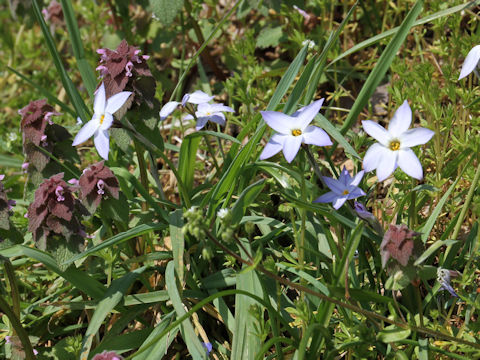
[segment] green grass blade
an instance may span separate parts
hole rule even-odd
[[[341,132],[322,115],[319,114],[315,117],[321,128],[322,128],[340,145],[344,148],[345,152],[350,154],[358,159],[361,159],[357,152],[355,150],[350,144],[343,136]]]
[[[76,255],[65,262],[61,265],[66,265],[70,264],[75,261],[109,247],[120,244],[132,238],[137,237],[155,230],[162,230],[166,228],[166,224],[153,223],[155,224],[142,224],[128,230],[124,232],[119,233],[95,246],[88,249],[82,253]]]
[[[300,51],[290,65],[278,84],[276,89],[274,93],[267,106],[266,110],[274,110],[280,102],[290,87],[298,73],[304,61],[308,51],[308,45],[305,45]]]
[[[184,262],[183,258],[185,247],[185,242],[184,235],[182,231],[183,224],[183,213],[181,209],[180,209],[170,213],[169,224],[172,250],[176,274],[181,284],[184,280]]]
[[[8,167],[15,168],[21,168],[21,167],[23,163],[23,159],[19,158],[17,158],[13,155],[1,155],[0,153],[0,166],[4,168]]]
[[[92,97],[97,84],[95,74],[92,68],[85,58],[85,55],[80,33],[71,2],[70,0],[61,0],[62,7],[65,21],[69,35],[74,55],[84,84],[90,97]]]
[[[198,337],[195,332],[193,325],[189,320],[185,320],[180,326],[180,331],[190,353],[193,359],[207,359],[207,354]],[[177,287],[174,270],[174,262],[169,262],[166,269],[165,278],[168,294],[170,295],[170,299],[174,308],[178,318],[187,315]]]
[[[14,69],[8,66],[7,65],[7,70],[8,70],[16,75],[26,82],[34,88],[36,89],[52,103],[54,103],[60,106],[62,110],[63,111],[68,113],[74,118],[76,118],[76,114],[74,110],[66,104],[60,100],[52,94],[46,89],[38,84],[32,81],[22,74]]]
[[[378,62],[371,72],[357,97],[341,129],[341,133],[345,134],[356,121],[358,116],[367,103],[377,87],[384,77],[392,62],[414,23],[415,20],[421,12],[423,5],[423,0],[418,0],[409,12],[394,37],[387,46],[380,57]]]
[[[239,224],[241,220],[244,215],[246,210],[261,192],[265,185],[265,181],[266,180],[262,179],[248,186],[241,194],[239,198],[234,205],[232,209],[232,224]]]
[[[355,45],[337,57],[331,62],[326,66],[329,67],[338,61],[362,49],[372,45],[386,38],[395,34],[400,30],[401,26],[399,26],[372,37]],[[413,26],[418,26],[449,15],[462,11],[466,9],[480,4],[480,0],[475,0],[468,3],[459,5],[443,10],[439,11],[435,13],[424,17],[414,22]]]
[[[90,321],[84,337],[80,358],[86,360],[88,357],[94,336],[99,330],[105,319],[125,295],[131,285],[136,279],[147,267],[143,267],[134,270],[121,278],[113,281],[102,300],[98,303]]]
[[[193,188],[194,177],[197,151],[202,137],[187,135],[183,140],[180,148],[178,166],[178,173],[182,180],[184,184],[187,193],[190,195]]]
[[[65,279],[78,289],[94,299],[100,299],[105,294],[105,289],[102,284],[82,271],[71,267],[64,271],[62,271],[51,255],[48,254],[40,250],[22,245],[17,245],[0,251],[0,254],[8,258],[22,256],[29,257],[45,265],[49,270],[54,272]]]
[[[45,22],[38,5],[37,0],[32,0],[32,8],[35,16],[41,28],[45,41],[63,85],[77,113],[84,123],[90,119],[89,112],[85,104],[78,91],[71,80],[66,71],[59,54],[56,48],[55,43]]]

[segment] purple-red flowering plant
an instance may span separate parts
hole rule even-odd
[[[105,86],[106,97],[109,98],[118,93],[125,91],[133,92],[134,95],[132,99],[138,106],[144,102],[151,108],[154,106],[154,99],[156,84],[151,72],[147,63],[149,55],[140,55],[140,51],[137,47],[128,45],[127,40],[122,40],[115,51],[107,48],[98,49],[97,52],[100,56],[99,64],[96,69],[100,72],[100,76]]]
[[[113,351],[106,351],[106,350],[101,353],[95,355],[92,359],[93,360],[122,360],[123,358],[115,352]]]
[[[93,213],[100,204],[102,200],[110,196],[115,199],[119,199],[119,184],[117,179],[113,173],[108,167],[104,165],[104,161],[101,161],[84,170],[79,180],[78,185],[80,189],[81,197],[82,201],[90,212]]]
[[[60,242],[72,252],[80,252],[83,248],[83,238],[85,234],[83,227],[80,221],[82,215],[88,215],[86,209],[74,195],[71,190],[69,185],[63,180],[64,173],[59,173],[45,180],[35,192],[35,198],[28,208],[28,230],[33,233],[33,238],[37,246],[43,250],[47,249],[50,245],[56,251]]]
[[[406,225],[402,224],[400,225],[390,224],[388,229],[385,233],[382,242],[380,246],[380,250],[382,262],[382,267],[385,267],[389,259],[391,258],[395,260],[404,267],[414,258],[415,238],[421,234],[409,229]]]

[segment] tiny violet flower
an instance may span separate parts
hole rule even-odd
[[[222,112],[234,112],[233,109],[220,103],[208,104],[210,103],[200,103],[195,114],[197,119],[196,130],[201,130],[209,120],[220,125],[225,125],[225,116]],[[195,119],[190,113],[183,119]]]
[[[332,145],[330,138],[324,130],[318,127],[309,125],[318,113],[324,100],[320,99],[307,106],[302,108],[290,116],[280,112],[270,111],[262,111],[261,113],[263,118],[268,125],[277,132],[270,139],[260,156],[260,161],[272,157],[282,150],[287,162],[292,162],[299,150],[302,143],[320,146],[325,146]]]
[[[165,120],[179,105],[185,106],[187,102],[193,104],[200,104],[207,103],[215,97],[207,94],[200,90],[198,90],[193,93],[184,95],[181,102],[173,101],[167,102],[162,108],[159,113],[161,121]]]
[[[202,346],[206,349],[207,355],[209,355],[213,348],[212,344],[209,342],[202,342]]]
[[[465,77],[469,75],[470,73],[476,69],[480,60],[480,45],[477,45],[470,50],[466,57],[461,70],[460,75],[458,80],[460,80]]]
[[[408,175],[420,181],[423,177],[423,171],[419,160],[415,154],[410,148],[419,145],[424,144],[430,140],[434,134],[434,131],[424,128],[418,128],[408,129],[412,120],[412,112],[406,99],[402,105],[398,108],[390,122],[388,130],[384,129],[382,126],[371,120],[362,121],[363,127],[366,133],[376,139],[378,143],[373,144],[367,151],[364,158],[363,164],[365,172],[369,172],[375,169],[378,181],[382,181],[392,174],[398,166]]]
[[[354,199],[358,197],[366,195],[364,191],[357,186],[359,184],[364,174],[364,171],[360,171],[353,179],[345,167],[344,167],[338,180],[323,176],[323,179],[326,184],[332,191],[322,195],[315,200],[316,203],[327,203],[331,202],[337,211],[347,200]]]
[[[102,195],[104,195],[105,191],[104,192],[105,183],[101,178],[99,181],[98,179],[97,186],[97,194]]]
[[[94,103],[94,114],[91,120],[84,125],[77,134],[73,142],[73,146],[79,145],[89,139],[93,134],[94,138],[94,143],[100,156],[106,160],[108,159],[109,147],[109,137],[108,130],[111,126],[113,122],[113,114],[119,109],[120,109],[132,93],[127,91],[120,92],[106,99],[104,83],[102,83],[95,96]]]
[[[441,289],[444,290],[448,291],[453,297],[455,297],[459,298],[458,294],[455,291],[451,285],[451,279],[452,275],[454,277],[458,276],[458,272],[446,269],[441,268],[437,268],[437,279],[438,281],[441,285]]]
[[[57,186],[55,190],[55,194],[57,197],[57,201],[60,202],[64,201],[65,199],[65,197],[63,195],[63,187],[59,185],[60,186]]]

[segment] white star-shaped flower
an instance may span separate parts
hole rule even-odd
[[[108,160],[109,147],[109,135],[108,130],[111,126],[113,122],[113,114],[119,109],[120,109],[132,93],[127,91],[117,93],[106,100],[105,88],[103,82],[95,94],[94,105],[94,113],[92,119],[84,125],[76,135],[72,145],[75,146],[87,141],[93,134],[94,138],[94,144],[100,156],[106,160]]]
[[[173,101],[168,102],[164,105],[160,111],[159,116],[160,114],[160,120],[162,121],[168,117],[179,105],[185,106],[187,102],[193,104],[200,104],[207,103],[215,97],[211,96],[200,90],[198,90],[192,93],[184,95],[181,102]]]
[[[379,181],[385,180],[398,166],[408,175],[420,181],[423,177],[423,171],[420,162],[413,151],[410,148],[414,146],[424,144],[430,140],[434,134],[434,131],[424,128],[417,128],[409,129],[412,118],[412,112],[406,99],[403,104],[398,108],[390,122],[388,130],[372,120],[361,121],[366,133],[376,139],[378,143],[373,144],[366,152],[363,162],[364,171],[369,172],[375,169]]]
[[[290,163],[296,156],[302,143],[323,146],[333,145],[327,133],[322,129],[318,127],[309,125],[318,113],[324,100],[320,99],[307,106],[300,109],[290,116],[280,112],[270,111],[262,111],[261,114],[267,125],[278,132],[272,136],[260,156],[260,160],[264,160],[273,156],[282,150],[286,160]]]
[[[200,130],[205,126],[208,121],[212,121],[221,125],[225,125],[225,116],[222,112],[234,112],[233,109],[220,103],[212,103],[214,104],[206,103],[199,103],[195,115],[197,119],[196,130]],[[189,120],[194,118],[191,114],[187,114],[184,119]]]

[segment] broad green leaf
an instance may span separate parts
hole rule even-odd
[[[149,0],[151,10],[155,16],[155,18],[162,22],[166,26],[170,25],[173,21],[183,6],[183,0]]]
[[[379,84],[383,79],[397,53],[404,41],[414,23],[415,20],[422,10],[423,4],[423,0],[418,0],[409,12],[394,37],[387,46],[383,52],[374,68],[369,75],[349,113],[340,131],[344,135],[357,120],[358,115],[367,104],[370,98]]]
[[[80,358],[83,360],[88,358],[93,339],[95,335],[98,331],[106,318],[115,307],[120,302],[131,285],[136,279],[147,267],[143,267],[133,270],[132,272],[128,273],[121,278],[113,281],[111,285],[106,292],[102,300],[100,300],[91,318],[83,340]]]
[[[273,47],[277,46],[284,35],[283,29],[280,25],[276,27],[266,27],[261,30],[257,37],[256,42],[256,47],[263,48]]]
[[[193,359],[207,359],[207,354],[198,337],[191,322],[187,319],[179,325],[183,341],[185,342],[190,353]],[[187,315],[177,287],[174,270],[174,264],[171,260],[167,265],[165,276],[166,285],[169,296],[178,318]]]
[[[385,343],[389,343],[399,341],[405,339],[409,337],[411,332],[410,329],[403,329],[398,327],[394,325],[389,325],[377,334],[377,340],[381,341]]]

